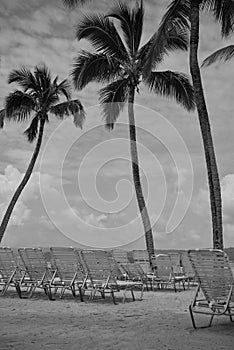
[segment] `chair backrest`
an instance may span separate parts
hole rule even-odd
[[[97,281],[108,284],[108,282],[116,283],[111,267],[110,261],[107,252],[103,250],[83,250],[80,252],[83,263],[84,262],[89,279],[94,283]]]
[[[230,289],[234,282],[234,280],[228,259],[227,254],[221,250],[213,249],[203,249],[199,250],[189,250],[188,255],[193,267],[198,281],[200,285],[204,295],[208,301],[217,301],[226,300],[230,292]],[[234,294],[231,299],[234,300]]]
[[[28,276],[31,280],[36,281],[43,280],[44,278],[49,279],[51,279],[52,275],[51,271],[48,268],[46,259],[41,248],[19,248],[18,251],[20,257],[23,263],[24,267],[25,270]]]
[[[114,258],[117,262],[117,263],[122,264],[124,264],[129,263],[128,252],[128,251],[123,250],[119,249],[115,249],[111,251],[111,253]]]
[[[234,261],[232,260],[231,262],[229,259],[229,263],[233,274],[234,276]]]
[[[188,252],[187,251],[183,251],[182,253],[181,251],[181,263],[184,275],[188,276],[189,277],[193,277],[195,276],[195,272],[191,262],[188,256]]]
[[[120,279],[120,280],[125,278],[124,274],[122,273],[124,272],[122,268],[122,265],[118,263],[112,255],[113,254],[108,254],[108,257],[109,261],[112,274],[118,279]]]
[[[170,252],[169,250],[168,254],[170,258],[172,267],[174,273],[181,273],[181,267],[180,265],[181,261],[181,257],[180,253],[176,252]]]
[[[19,279],[22,277],[18,269],[18,265],[16,257],[13,251],[10,247],[0,247],[0,279],[4,280],[2,281],[7,281],[14,273],[15,277],[15,278]]]
[[[125,264],[122,264],[122,266],[127,275],[127,277],[131,280],[138,280],[142,281],[146,280],[146,275],[142,268],[141,268],[140,264],[136,263],[129,263]]]
[[[85,276],[84,268],[82,263],[78,252],[72,247],[51,247],[50,250],[51,255],[54,267],[55,267],[56,271],[56,276],[57,276],[62,280],[71,280],[74,278],[78,280],[83,280]]]
[[[153,267],[157,269],[155,271],[157,276],[158,277],[170,277],[172,273],[172,265],[171,260],[169,255],[165,254],[158,254],[160,255],[156,255],[155,259],[153,261]]]
[[[149,259],[149,255],[147,251],[148,250],[133,250],[132,253],[133,261],[136,263],[140,264],[140,265],[145,273],[153,272],[150,266]]]

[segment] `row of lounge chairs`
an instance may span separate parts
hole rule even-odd
[[[178,256],[174,253],[155,255],[150,266],[147,257],[147,253],[143,251],[132,252],[130,260],[128,253],[123,251],[83,250],[65,247],[51,247],[46,253],[40,248],[19,248],[17,254],[10,248],[6,247],[0,247],[0,284],[2,288],[1,294],[5,295],[10,285],[14,287],[20,298],[24,295],[31,297],[37,288],[42,289],[51,301],[58,295],[62,298],[66,290],[70,291],[74,297],[78,296],[82,302],[85,295],[89,295],[89,299],[93,300],[98,292],[103,299],[108,292],[112,297],[114,303],[116,303],[115,294],[122,291],[122,302],[126,300],[126,293],[130,292],[133,300],[135,300],[134,291],[140,290],[140,299],[142,299],[144,288],[155,287],[162,289],[172,285],[176,291],[176,285],[181,284],[185,290],[185,283],[189,287],[191,281],[195,280],[197,286],[195,296],[189,307],[192,323],[196,329],[194,314],[198,313],[210,315],[210,327],[214,316],[227,315],[233,322],[234,308],[234,279],[227,255],[223,251],[214,249],[190,250]]]
[[[126,292],[130,291],[134,300],[134,289],[140,289],[142,299],[144,288],[148,289],[159,288],[163,289],[173,286],[175,291],[177,290],[177,285],[182,285],[185,290],[185,282],[189,285],[190,278],[187,269],[181,267],[179,255],[173,262],[171,256],[163,254],[157,255],[150,266],[148,257],[145,255],[144,262],[141,255],[148,253],[144,251],[135,251],[130,259],[127,251],[116,250],[109,252],[98,250],[78,250],[73,248],[63,247],[52,247],[46,252],[39,248],[20,248],[16,255],[11,248],[3,247],[0,250],[0,272],[1,278],[0,282],[3,287],[2,294],[5,295],[9,286],[14,286],[19,296],[22,297],[22,290],[27,292],[27,296],[32,296],[36,288],[42,288],[50,299],[53,299],[58,290],[61,298],[66,290],[70,290],[74,297],[78,294],[82,302],[84,293],[90,292],[90,298],[92,301],[97,291],[103,295],[110,292],[115,302],[114,293],[120,290],[124,290],[123,302],[126,296]]]
[[[131,292],[132,299],[135,300],[134,291],[139,287],[142,299],[144,284],[140,281],[127,280],[123,275],[116,261],[106,251],[98,250],[85,250],[81,251],[70,247],[51,247],[49,253],[50,257],[49,261],[41,248],[19,248],[17,257],[11,248],[7,247],[0,247],[0,282],[2,286],[2,294],[5,294],[10,286],[14,286],[20,298],[25,294],[30,298],[38,287],[43,290],[51,301],[59,293],[61,299],[67,289],[70,291],[74,297],[79,296],[82,302],[84,299],[84,293],[89,294],[90,300],[93,300],[96,294],[99,293],[103,299],[108,292],[111,295],[115,304],[115,292],[123,291],[123,301],[124,303],[127,291]]]

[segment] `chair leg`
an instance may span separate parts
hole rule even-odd
[[[83,302],[84,301],[83,296],[83,292],[81,286],[78,286],[79,292],[80,301]]]
[[[189,310],[192,322],[192,324],[195,330],[197,328],[195,322],[194,315],[193,314],[192,307],[193,306],[189,305]]]
[[[228,307],[228,311],[229,317],[231,322],[233,322],[232,315],[229,308]]]
[[[75,298],[76,297],[75,286],[73,285],[71,285],[71,289],[73,297]]]
[[[50,286],[44,286],[45,294],[48,296],[49,300],[54,300],[56,299],[53,299],[52,295],[51,288]]]
[[[29,298],[31,298],[36,288],[36,285],[31,285],[30,289],[29,290]]]
[[[16,291],[20,299],[21,297],[22,299],[21,291],[20,287],[18,283],[15,284]]]
[[[213,315],[212,313],[209,325],[210,328],[214,317],[214,313]]]
[[[114,304],[117,305],[115,298],[114,292],[115,291],[111,290],[111,293],[113,301]]]

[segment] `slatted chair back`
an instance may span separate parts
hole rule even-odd
[[[52,274],[49,268],[48,268],[46,259],[41,248],[19,248],[18,251],[20,257],[23,263],[24,267],[27,277],[29,277],[31,281],[48,281],[52,278]]]
[[[74,248],[70,247],[51,247],[50,250],[51,255],[54,267],[56,270],[56,276],[60,278],[63,281],[67,281],[71,280],[75,278],[77,280],[83,281],[85,277],[85,275],[82,263],[79,255],[75,250]]]
[[[122,264],[130,263],[129,262],[128,251],[119,249],[115,249],[111,251],[111,253],[114,258],[117,262],[117,263]]]
[[[108,284],[109,282],[114,283],[116,283],[115,280],[114,276],[112,272],[110,261],[107,252],[103,250],[83,250],[80,252],[83,263],[84,262],[86,270],[88,273],[88,277],[93,284],[98,283],[96,282],[101,283]]]
[[[160,255],[156,255],[156,257],[153,261],[153,267],[156,268],[155,272],[157,277],[160,278],[170,279],[172,272],[172,265],[171,260],[169,255],[165,254],[158,254]]]
[[[10,247],[0,247],[0,279],[3,283],[6,282],[12,277],[19,279],[22,277],[18,268],[17,260],[15,255],[13,251]]]
[[[140,264],[145,273],[151,273],[152,271],[151,266],[150,268],[149,256],[148,252],[145,250],[133,250],[132,253],[133,261],[136,263]]]
[[[189,278],[194,279],[195,275],[195,273],[191,262],[188,256],[188,252],[187,251],[183,251],[182,253],[181,251],[181,263],[184,275],[188,277]]]
[[[229,296],[231,287],[234,283],[233,275],[229,264],[228,257],[226,253],[220,250],[215,250],[203,249],[201,250],[189,250],[188,255],[190,260],[203,293],[206,298],[208,302],[219,302],[223,300],[226,301]],[[232,294],[231,300],[234,301],[234,294]]]
[[[232,260],[231,262],[229,259],[230,268],[231,267],[232,273],[234,276],[234,261]]]
[[[1,295],[5,295],[10,285],[11,286],[15,287],[17,294],[21,299],[21,295],[20,282],[22,278],[21,269],[19,268],[16,256],[13,250],[9,247],[0,247],[0,285],[2,286]]]
[[[119,280],[124,280],[125,278],[124,274],[123,273],[122,265],[119,264],[112,255],[113,254],[108,254],[108,257],[109,261],[112,274]]]
[[[181,257],[180,253],[174,252],[168,252],[168,254],[170,257],[172,268],[174,273],[176,274],[180,274],[182,272],[180,261],[181,263]]]
[[[147,278],[146,274],[145,274],[143,269],[141,268],[140,264],[136,263],[129,263],[127,264],[123,264],[122,266],[127,275],[130,280],[134,281],[140,281],[144,282]]]

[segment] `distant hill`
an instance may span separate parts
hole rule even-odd
[[[234,261],[234,247],[228,247],[230,248],[225,248],[224,250],[227,254],[230,260]],[[175,252],[179,253],[183,251],[187,251],[185,250],[178,250],[174,249],[168,250],[164,249],[159,249],[161,250],[157,250],[157,254],[167,254],[169,250],[170,252]]]

